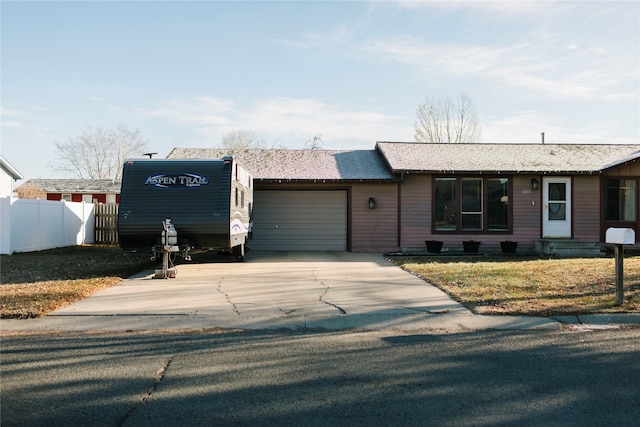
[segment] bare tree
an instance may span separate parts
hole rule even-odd
[[[69,136],[66,143],[56,143],[58,162],[54,165],[57,170],[73,174],[76,178],[87,179],[108,179],[121,180],[123,162],[128,158],[141,155],[146,150],[147,142],[142,139],[139,129],[131,130],[122,124],[114,129],[106,130],[99,128],[87,128],[75,137]]]
[[[462,92],[454,101],[449,97],[443,99],[434,97],[427,99],[418,107],[414,138],[418,142],[455,143],[480,142],[481,136],[481,129],[474,106],[470,98]]]
[[[319,133],[313,137],[313,138],[306,141],[305,144],[305,148],[308,149],[313,150],[317,150],[322,148],[322,137]]]
[[[265,148],[265,144],[264,141],[258,139],[253,131],[243,130],[236,130],[234,129],[223,136],[222,141],[222,147],[226,149],[240,150],[241,149]]]

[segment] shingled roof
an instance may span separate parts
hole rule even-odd
[[[92,179],[30,179],[19,187],[30,185],[37,187],[48,193],[64,193],[103,194],[114,193],[119,194],[121,185],[120,181],[115,181],[107,179],[100,179],[96,180]]]
[[[470,144],[448,143],[416,143],[378,142],[375,147],[383,155],[393,172],[454,173],[494,173],[498,172],[515,173],[535,173],[539,174],[554,173],[589,174],[597,173],[622,164],[635,161],[640,157],[640,145],[572,144],[532,144],[476,143]]]
[[[228,155],[234,156],[257,180],[320,181],[384,181],[393,180],[394,176],[376,150],[299,150],[277,149],[259,149],[233,150],[198,148],[174,148],[167,157],[171,159],[216,159]]]

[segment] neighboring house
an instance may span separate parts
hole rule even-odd
[[[12,196],[13,192],[13,183],[18,180],[23,179],[23,175],[0,154],[0,197],[7,197]]]
[[[92,179],[31,179],[21,185],[18,189],[23,186],[32,186],[40,189],[46,193],[46,199],[58,201],[62,200],[76,202],[84,201],[90,203],[96,202],[101,203],[119,203],[120,193],[120,182],[106,179],[100,179],[96,180]]]
[[[441,240],[448,249],[459,250],[465,240],[481,241],[483,249],[499,249],[501,240],[517,241],[521,249],[550,253],[558,252],[561,244],[589,244],[598,252],[607,227],[629,227],[639,232],[638,201],[640,170],[640,145],[532,144],[442,144],[378,142],[374,150],[231,150],[174,148],[168,158],[219,158],[226,154],[234,155],[254,176],[254,218],[253,239],[248,246],[255,249],[381,251],[424,249],[426,240]]]

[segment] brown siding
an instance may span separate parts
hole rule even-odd
[[[425,240],[429,240],[431,236],[431,175],[408,174],[400,185],[401,201],[401,248],[425,248]]]
[[[351,195],[351,222],[352,252],[381,252],[398,250],[398,225],[397,216],[398,204],[397,193],[398,183],[378,183],[370,184],[353,184]],[[369,209],[368,202],[370,197],[375,198],[375,209]]]
[[[633,161],[621,166],[605,171],[602,175],[613,176],[620,176],[624,177],[629,176],[640,176],[640,162]]]
[[[579,176],[574,176],[572,181],[573,195],[573,237],[576,239],[581,239],[593,241],[600,241],[600,181],[599,176],[581,175]]]
[[[519,247],[531,249],[535,246],[535,239],[540,238],[541,232],[542,187],[542,180],[540,176],[524,175],[516,175],[511,177],[512,181],[512,193],[511,200],[513,204],[512,211],[512,235],[503,235],[501,240],[512,240],[518,242]],[[531,183],[533,178],[538,181],[538,189],[534,190]]]

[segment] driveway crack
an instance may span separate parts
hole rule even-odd
[[[330,287],[325,284],[324,282],[320,281],[320,282],[325,288],[325,290],[323,294],[319,297],[319,301],[331,306],[335,308],[340,311],[341,314],[346,314],[345,310],[339,306],[328,301],[325,301],[324,298],[327,294],[330,288]]]
[[[217,291],[224,296],[228,304],[230,304],[232,307],[233,312],[240,316],[241,314],[238,310],[237,306],[231,300],[229,296],[229,294],[225,293],[222,289],[222,285],[223,279],[221,279],[217,287]]]

